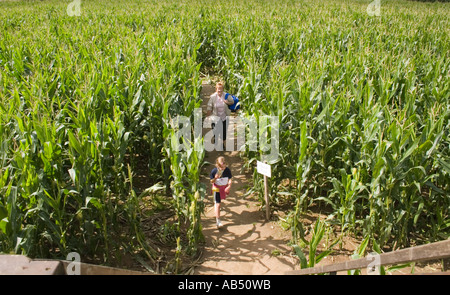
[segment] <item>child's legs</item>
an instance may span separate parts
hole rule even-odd
[[[216,203],[215,206],[215,213],[216,219],[220,219],[220,205],[221,205],[220,203]]]
[[[215,215],[218,220],[220,217],[220,207],[221,201],[220,194],[219,192],[215,192],[214,194],[215,208]]]

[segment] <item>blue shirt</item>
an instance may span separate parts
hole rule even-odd
[[[230,178],[231,179],[232,177],[231,170],[227,167],[226,167],[223,172],[221,176],[215,182],[215,184],[220,186],[225,185],[227,185]],[[210,179],[214,179],[218,171],[217,167],[213,169],[210,174]]]

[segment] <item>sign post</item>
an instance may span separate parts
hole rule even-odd
[[[264,190],[265,194],[266,210],[266,219],[267,221],[270,220],[270,206],[268,192],[267,177],[271,177],[271,166],[268,164],[263,163],[259,161],[257,161],[257,172],[263,175],[264,175]]]

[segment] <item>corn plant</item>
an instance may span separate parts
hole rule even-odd
[[[328,230],[330,226],[325,222],[317,219],[313,227],[312,225],[311,237],[310,241],[306,241],[308,248],[308,256],[307,258],[298,244],[293,246],[295,252],[299,259],[301,268],[303,269],[313,267],[323,259],[327,256],[332,253],[334,247],[340,240],[339,238],[332,242],[328,245],[325,245],[325,249],[318,253],[318,247],[323,241],[325,234],[330,234]]]
[[[0,213],[1,227],[1,252],[23,253],[33,257],[53,257],[64,258],[67,253],[77,250],[84,259],[112,263],[122,249],[134,253],[140,249],[149,260],[154,260],[157,254],[149,237],[144,236],[141,226],[140,195],[132,180],[135,168],[145,162],[151,185],[160,181],[168,185],[174,172],[168,169],[163,148],[166,140],[163,133],[164,120],[168,115],[185,114],[199,106],[199,66],[196,62],[196,44],[183,29],[186,17],[164,7],[131,14],[125,13],[127,6],[120,2],[116,8],[104,3],[86,3],[86,13],[78,18],[69,18],[66,13],[66,4],[52,1],[29,6],[2,2],[0,48],[1,163]],[[200,236],[201,230],[198,215],[201,210],[201,197],[194,193],[203,191],[199,188],[188,188],[193,203],[191,212],[189,202],[185,204],[192,214],[192,236]],[[203,155],[199,154],[199,158],[186,160],[192,172],[203,160]],[[34,26],[40,33],[33,36],[23,33]],[[87,22],[97,23],[89,29],[80,29]],[[30,17],[22,18],[16,11],[28,12]],[[189,243],[194,250],[197,237]],[[179,18],[180,24],[166,20]],[[187,48],[179,46],[182,39]],[[139,15],[147,21],[137,21]]]
[[[243,97],[245,114],[279,114],[282,138],[280,161],[276,163],[270,185],[271,195],[279,195],[280,185],[285,179],[296,181],[294,186],[282,188],[292,204],[294,213],[290,214],[294,236],[301,233],[298,220],[312,202],[329,204],[334,211],[330,213],[343,231],[374,235],[382,246],[389,244],[393,247],[409,245],[412,232],[435,239],[448,238],[448,184],[448,134],[444,126],[448,126],[448,103],[449,71],[447,30],[425,28],[424,23],[446,24],[448,20],[442,14],[442,5],[422,6],[405,2],[386,3],[386,18],[373,18],[367,15],[360,2],[342,6],[336,2],[323,2],[313,7],[306,1],[297,11],[293,2],[289,7],[267,5],[260,17],[251,14],[220,26],[211,19],[200,31],[214,30],[208,40],[208,50],[220,56],[215,65],[233,91]],[[422,20],[414,24],[421,34],[408,36],[414,47],[399,37],[407,33],[406,20],[391,13],[397,9]],[[437,214],[428,214],[428,196],[432,196],[439,209]],[[261,179],[256,173],[253,178],[255,191],[262,195]],[[251,163],[261,155],[248,151],[245,157]],[[435,18],[430,18],[424,11],[436,11]],[[437,237],[437,228],[444,229],[444,233]],[[244,29],[252,26],[260,29],[251,31]],[[432,35],[433,41],[430,45],[427,41]]]
[[[186,222],[189,234],[179,240],[180,248],[194,252],[201,239],[199,221],[204,189],[197,182],[204,155],[198,152],[195,142],[188,142],[183,154],[170,148],[172,130],[169,120],[181,115],[192,119],[194,109],[200,106],[200,74],[219,75],[226,83],[227,91],[238,95],[242,102],[242,116],[251,117],[276,116],[279,122],[279,157],[273,161],[269,191],[272,203],[285,202],[293,209],[287,213],[295,242],[303,236],[302,217],[312,205],[325,206],[332,224],[338,226],[343,234],[368,235],[379,243],[380,248],[408,246],[412,239],[432,241],[449,238],[450,157],[449,150],[449,98],[448,7],[440,3],[419,3],[411,1],[383,2],[382,16],[376,17],[367,14],[367,3],[362,1],[261,1],[218,3],[213,9],[196,0],[189,4],[172,0],[162,3],[142,3],[138,1],[84,2],[81,16],[67,16],[67,3],[48,1],[32,3],[4,1],[0,3],[0,233],[1,251],[44,257],[61,257],[74,250],[91,259],[107,263],[130,241],[128,251],[142,249],[150,261],[158,254],[150,249],[151,238],[145,238],[140,230],[141,214],[137,205],[145,188],[132,184],[135,171],[144,169],[150,186],[162,182],[168,196],[174,196],[167,210],[174,210],[178,237]],[[242,152],[245,167],[252,167],[265,153],[248,149]],[[253,177],[253,188],[263,203],[262,178],[256,172]]]

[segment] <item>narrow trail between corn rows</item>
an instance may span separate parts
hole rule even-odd
[[[193,275],[281,275],[290,270],[299,269],[298,261],[292,254],[292,249],[287,245],[290,239],[290,233],[282,229],[276,221],[265,221],[265,212],[261,210],[259,202],[250,196],[245,196],[248,187],[251,183],[252,175],[241,172],[243,164],[238,151],[214,151],[205,153],[205,160],[212,164],[203,166],[201,180],[207,187],[207,197],[205,201],[205,213],[202,217],[203,232],[205,239],[200,261],[194,269]],[[230,194],[221,204],[221,220],[224,226],[217,230],[214,212],[214,203],[212,197],[209,176],[210,172],[214,167],[215,159],[220,156],[224,156],[228,166],[232,170],[233,182]],[[319,264],[324,265],[348,260],[361,241],[354,238],[346,237],[344,248],[324,258]],[[202,106],[203,120],[206,116],[206,106],[211,94],[215,92],[215,86],[203,82],[201,94],[203,101]],[[423,266],[419,264],[414,267],[420,273],[431,273],[439,270],[437,263]],[[410,267],[395,272],[396,274],[406,274],[411,273]],[[235,139],[229,129],[228,140]],[[309,220],[305,226],[312,223],[317,216]],[[203,128],[203,135],[212,129]]]
[[[205,165],[202,170],[202,181],[207,187],[207,198],[205,202],[205,213],[202,218],[203,233],[205,237],[205,243],[200,264],[194,269],[194,274],[201,275],[221,274],[226,275],[242,275],[283,274],[287,271],[297,269],[295,259],[290,255],[291,249],[287,244],[289,236],[275,221],[265,221],[265,214],[260,208],[258,201],[253,200],[250,196],[244,197],[248,185],[251,181],[252,175],[241,174],[242,162],[237,151],[213,151],[206,152],[205,159],[212,165]],[[215,159],[220,156],[224,156],[233,176],[233,185],[229,196],[222,202],[221,211],[221,218],[224,227],[217,230],[214,212],[214,205],[211,193],[211,186],[209,180],[209,173],[214,167]],[[202,107],[204,119],[206,112],[206,106],[210,96],[215,92],[215,87],[203,82],[201,95],[203,99]],[[204,134],[210,130],[203,128]],[[233,139],[229,131],[229,140]]]

